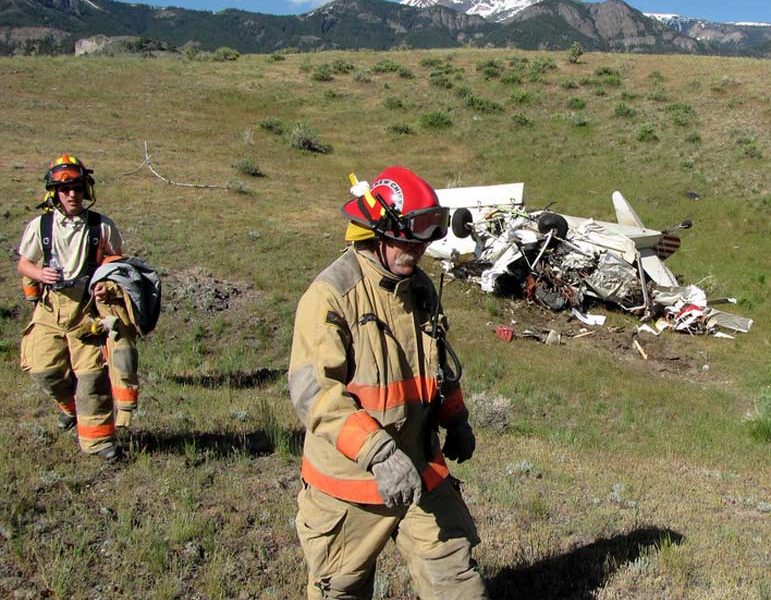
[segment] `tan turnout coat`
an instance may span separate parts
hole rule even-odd
[[[413,461],[428,492],[434,489],[449,475],[436,436],[428,421],[431,412],[429,405],[441,392],[444,398],[436,419],[441,426],[450,426],[468,417],[459,384],[439,378],[439,355],[431,324],[438,296],[429,277],[420,268],[409,278],[400,279],[387,272],[368,254],[351,247],[315,279],[298,304],[289,372],[290,393],[296,412],[306,428],[302,475],[308,484],[328,494],[347,501],[366,504],[383,504],[374,479],[368,470],[372,457],[390,436]]]

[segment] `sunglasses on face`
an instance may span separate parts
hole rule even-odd
[[[62,185],[64,186],[59,186],[58,190],[63,193],[66,194],[73,192],[77,194],[84,192],[84,186],[80,185]]]

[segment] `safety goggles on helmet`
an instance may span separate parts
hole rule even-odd
[[[353,222],[371,231],[376,235],[405,242],[426,243],[443,238],[447,232],[449,220],[449,210],[440,205],[435,191],[427,182],[408,169],[397,166],[387,168],[376,177],[371,187],[365,182],[359,182],[352,173],[349,177],[353,185],[351,191],[356,196],[344,204],[340,211]]]
[[[404,232],[407,239],[405,241],[429,242],[441,239],[445,237],[447,233],[449,220],[449,209],[445,207],[435,207],[416,211],[397,217],[404,225],[399,229]]]
[[[85,171],[81,166],[72,164],[62,164],[54,167],[50,169],[47,179],[48,185],[57,186],[64,185],[72,182],[81,181],[85,176]]]
[[[54,208],[58,205],[57,190],[66,191],[70,189],[76,191],[82,191],[84,200],[90,201],[89,207],[95,203],[96,197],[94,186],[94,180],[92,176],[93,170],[89,169],[75,156],[64,153],[51,162],[45,176],[46,198],[37,206]]]
[[[51,163],[45,177],[46,188],[49,189],[70,183],[70,184],[79,182],[88,183],[92,181],[90,175],[93,171],[86,168],[82,162],[74,156],[65,154],[60,156]]]

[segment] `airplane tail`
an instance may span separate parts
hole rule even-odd
[[[677,280],[673,273],[663,264],[663,260],[675,253],[681,244],[680,238],[668,233],[663,233],[660,239],[653,248],[640,249],[640,260],[645,271],[657,284],[672,287],[678,286]],[[644,229],[645,225],[629,203],[618,190],[612,193],[612,199],[616,215],[617,222],[620,224]]]

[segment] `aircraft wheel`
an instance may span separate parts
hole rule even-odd
[[[564,217],[555,213],[547,212],[539,215],[537,222],[539,232],[546,235],[551,229],[558,238],[565,239],[568,231],[568,223]]]
[[[454,235],[459,238],[467,238],[471,233],[471,226],[473,219],[471,212],[465,208],[458,208],[453,214],[451,221],[451,228]]]

